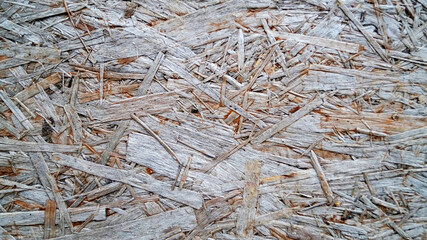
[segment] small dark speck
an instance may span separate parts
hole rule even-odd
[[[73,77],[71,77],[68,83],[67,88],[71,88],[73,80]]]
[[[191,110],[191,113],[199,113],[199,110],[197,108],[193,107]]]
[[[110,129],[114,129],[119,126],[117,125],[119,124],[112,123],[110,124],[109,124],[106,126]]]
[[[51,135],[53,131],[53,130],[49,124],[53,124],[53,118],[49,117],[47,120],[49,121],[49,123],[45,120],[43,121],[42,128],[42,136],[46,141],[50,143],[52,142]]]

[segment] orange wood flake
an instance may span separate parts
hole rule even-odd
[[[20,200],[15,200],[13,203],[21,207],[26,209],[27,210],[35,210],[33,209],[44,210],[45,208],[45,207],[39,204],[33,203],[35,204],[28,203],[24,201]]]
[[[139,56],[132,56],[134,57],[129,57],[125,58],[117,59],[117,62],[121,65],[127,65],[135,61],[138,57]]]
[[[154,172],[154,170],[150,168],[146,167],[145,170],[146,173],[150,175],[152,175]]]

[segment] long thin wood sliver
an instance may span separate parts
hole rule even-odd
[[[241,88],[236,92],[230,95],[229,98],[231,100],[243,93],[243,92],[250,91],[250,90],[255,83],[262,71],[265,67],[271,60],[274,54],[274,49],[270,49],[267,55],[261,64],[258,66],[253,75],[251,75],[251,79],[250,82]]]
[[[68,207],[63,199],[58,186],[57,185],[54,177],[49,173],[49,169],[46,162],[43,157],[42,153],[31,153],[30,158],[35,168],[38,172],[39,176],[42,175],[44,183],[43,182],[44,187],[51,190],[54,199],[59,210],[61,220],[64,219],[71,232],[74,232],[73,228],[72,221],[71,217],[68,211]]]
[[[238,69],[240,72],[243,68],[245,59],[244,50],[244,37],[242,29],[239,29],[238,34]]]
[[[172,190],[174,190],[176,184],[179,178],[180,173],[183,165],[182,163],[177,156],[169,146],[152,130],[150,129],[148,125],[147,125],[141,120],[133,113],[131,115],[132,120],[133,119],[139,124],[154,138],[158,141],[171,156],[174,160],[178,162],[179,166],[178,172],[173,185],[172,186]]]
[[[266,19],[261,19],[261,22],[263,26],[265,32],[266,32],[268,40],[271,45],[273,45],[273,49],[274,49],[279,59],[279,63],[282,68],[284,72],[286,77],[288,77],[289,76],[288,69],[286,65],[286,58],[284,54],[280,48],[279,47],[276,40],[275,39],[272,35],[271,30],[269,27],[267,22]]]
[[[5,128],[8,132],[12,134],[18,139],[20,139],[22,136],[19,130],[17,129],[11,124],[2,117],[0,117],[0,128]]]
[[[67,155],[61,154],[53,154],[55,162],[61,165],[70,167],[80,171],[82,171],[95,176],[109,179],[116,181],[149,191],[170,199],[190,206],[196,209],[201,209],[203,202],[202,194],[191,190],[183,189],[180,191],[170,191],[170,188],[168,184],[154,178],[149,175],[142,172],[137,174],[133,171],[114,168],[81,159]]]
[[[118,126],[114,134],[109,141],[106,147],[101,155],[98,160],[98,163],[104,165],[107,163],[110,158],[110,154],[112,153],[119,143],[127,128],[130,122],[129,120],[122,120],[124,121],[120,121]],[[85,189],[86,192],[92,191],[96,186],[96,183],[93,179],[87,186]],[[74,201],[71,207],[76,207],[84,200],[86,196],[85,195],[80,197],[75,201]]]
[[[18,99],[23,102],[24,101],[30,98],[39,93],[39,90],[36,84],[31,85],[15,95],[14,98]],[[39,85],[44,89],[48,88],[50,84],[56,84],[61,81],[60,75],[58,73],[54,73],[37,83]],[[8,107],[4,105],[0,105],[0,112],[5,112],[8,108]]]
[[[374,4],[375,15],[376,15],[381,33],[380,35],[382,35],[384,44],[383,45],[387,47],[385,48],[391,48],[388,43],[389,42],[389,38],[387,34],[384,20],[383,15],[383,14],[380,9],[380,6],[378,0],[374,0],[373,4]]]
[[[247,145],[250,141],[249,139],[237,145],[233,146],[224,152],[219,155],[218,157],[213,160],[208,164],[207,164],[201,168],[201,171],[205,173],[209,171],[217,165],[229,157],[242,148]]]
[[[30,130],[34,129],[30,122],[26,117],[21,111],[13,102],[3,90],[0,90],[0,98],[12,112],[24,127],[26,126],[29,128],[26,130]]]
[[[306,43],[322,47],[326,47],[342,51],[344,51],[352,53],[356,53],[360,52],[363,48],[362,49],[361,45],[349,42],[345,42],[331,39],[300,34],[281,32],[280,33],[276,32],[271,32],[271,35],[277,39],[281,39],[292,40],[304,43]]]
[[[165,57],[163,63],[166,67],[175,72],[181,77],[183,78],[195,87],[199,89],[207,95],[217,102],[220,102],[220,93],[209,87],[203,84],[184,69],[174,62]],[[248,119],[262,128],[266,127],[266,124],[264,122],[250,114],[240,106],[224,96],[223,100],[223,104],[228,108],[234,111],[239,114],[243,117]]]
[[[362,25],[350,11],[341,0],[338,0],[338,3],[339,7],[344,13],[355,25],[367,40],[369,43],[378,54],[384,61],[389,62],[388,58],[385,52],[372,36],[366,31]]]
[[[172,157],[175,160],[181,165],[183,165],[177,156],[167,144],[161,139],[160,138],[154,131],[150,129],[148,125],[146,124],[133,113],[131,115],[132,119],[133,119],[139,124],[154,138],[159,142]]]
[[[220,106],[224,106],[223,101],[224,103],[224,99],[226,95],[226,79],[224,75],[222,78],[222,82],[220,92]]]
[[[175,188],[177,183],[178,183],[178,180],[183,166],[180,164],[179,164],[177,172],[173,183],[171,187],[171,189],[173,192]]]
[[[266,128],[261,134],[254,139],[252,141],[253,144],[259,144],[263,142],[274,135],[275,134],[285,128],[289,126],[312,111],[313,110],[323,104],[323,96],[319,95],[318,96],[313,99],[313,100],[297,111],[291,115],[285,118],[279,122],[270,127]]]
[[[224,152],[214,159],[209,163],[202,167],[201,170],[204,173],[208,172],[213,168],[226,159],[232,155],[252,141],[255,137],[259,136],[264,131],[257,132],[259,133],[254,134],[255,126],[258,124],[255,124],[255,125],[249,136],[247,140],[243,142],[233,146]]]
[[[388,225],[396,231],[399,235],[405,239],[412,239],[408,233],[406,232],[396,224],[393,220],[389,219],[389,221]]]
[[[72,18],[72,14],[69,8],[68,9],[68,5],[66,1],[67,0],[63,0],[63,4],[66,11],[68,15],[70,21],[73,27],[76,28],[76,26]],[[87,53],[90,54],[90,52],[87,46],[78,32],[75,30],[78,37],[80,41],[84,47]]]
[[[326,179],[326,177],[322,168],[320,164],[316,155],[312,149],[310,157],[312,165],[315,170],[320,182],[322,190],[326,196],[327,199],[330,204],[333,204],[333,200],[334,200],[333,196],[332,191]]]
[[[100,67],[99,80],[100,80],[99,97],[99,104],[102,104],[103,99],[104,95],[103,97],[104,80],[104,64],[101,64]]]
[[[140,86],[136,92],[136,96],[141,96],[146,94],[153,79],[159,67],[160,66],[165,54],[161,51],[157,54],[157,55],[153,63],[149,69],[148,72],[142,82]]]
[[[84,223],[79,226],[78,227],[76,230],[77,233],[80,232],[94,219],[95,215],[93,212],[84,222],[82,222]]]
[[[196,216],[193,210],[187,206],[144,218],[139,218],[129,221],[123,222],[110,226],[104,226],[106,227],[92,229],[88,231],[84,231],[73,235],[69,235],[58,238],[55,240],[71,240],[75,239],[86,240],[117,239],[165,239],[160,237],[161,235],[171,229],[178,226],[184,231],[187,232],[191,230],[197,226]]]
[[[37,211],[31,210],[33,211],[10,212],[0,213],[0,226],[30,226],[43,224],[45,221],[45,211]],[[98,211],[97,208],[99,207],[95,207],[90,207],[68,208],[67,212],[71,217],[71,222],[83,222],[90,214],[95,213],[95,217],[94,220],[106,220],[106,214],[105,207],[100,207]],[[56,216],[52,217],[53,223],[57,225],[60,224],[60,213],[56,212]]]
[[[300,78],[308,73],[308,69],[306,69],[302,71],[298,75],[289,80],[289,83],[287,87],[278,93],[279,99],[282,100],[284,99],[286,95],[284,94],[290,91],[302,83],[302,79],[300,79]]]
[[[77,113],[75,108],[70,104],[66,104],[64,107],[64,111],[69,121],[73,133],[73,137],[76,143],[81,142],[79,141],[83,138],[82,123]]]
[[[0,235],[1,235],[3,240],[15,240],[15,238],[7,231],[2,227],[0,225]]]
[[[189,170],[191,162],[192,162],[192,157],[189,157],[187,163],[187,164],[181,177],[180,183],[179,185],[179,189],[180,191],[183,187],[185,182],[188,175]]]
[[[146,74],[140,74],[125,72],[121,72],[109,71],[104,69],[104,78],[109,80],[113,80],[134,79],[141,79],[145,78]],[[86,66],[72,63],[69,63],[69,65],[74,67],[76,70],[81,71],[86,71],[86,73],[79,73],[84,76],[87,75],[95,77],[97,73],[94,72],[100,72],[100,69],[93,67]]]
[[[36,152],[73,152],[77,153],[80,149],[79,145],[65,145],[61,144],[43,143],[32,142],[22,141],[7,139],[0,139],[0,150],[3,151],[9,151]]]
[[[368,176],[366,172],[364,172],[363,175],[364,179],[369,191],[371,194],[372,195],[376,195],[376,191],[375,190],[372,186],[372,184],[371,184]]]
[[[10,180],[4,178],[0,178],[0,184],[6,186],[15,187],[23,189],[32,189],[36,188],[36,187],[25,185],[27,184],[24,184]]]
[[[36,115],[21,101],[17,98],[13,97],[12,99],[18,103],[29,115],[30,113],[31,118],[36,118]],[[36,85],[41,93],[42,90],[43,91],[40,85],[37,83]]]
[[[129,125],[129,121],[121,121],[118,126],[116,131],[113,136],[108,143],[107,146],[104,151],[101,155],[100,160],[99,158],[98,163],[105,165],[108,161],[110,157],[111,152],[112,153],[119,143],[121,138],[122,138],[126,130]]]

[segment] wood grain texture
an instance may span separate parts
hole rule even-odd
[[[4,239],[41,239],[55,236],[60,239],[346,239],[422,239],[425,234],[427,133],[426,30],[427,4],[425,0],[367,1],[345,0],[340,1],[322,0],[287,1],[267,0],[186,1],[182,0],[124,1],[77,0],[47,1],[5,0],[0,2],[0,230]]]

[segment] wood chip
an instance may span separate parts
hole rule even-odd
[[[244,238],[250,238],[254,236],[253,230],[256,212],[257,208],[259,180],[260,172],[260,164],[256,159],[255,161],[246,163],[245,174],[245,185],[243,195],[243,203],[241,211],[237,218],[236,231],[239,237]]]
[[[54,201],[48,200],[46,203],[46,208],[44,218],[44,231],[45,229],[44,238],[46,239],[50,238],[54,238],[56,235],[55,227],[56,207],[56,202]]]

